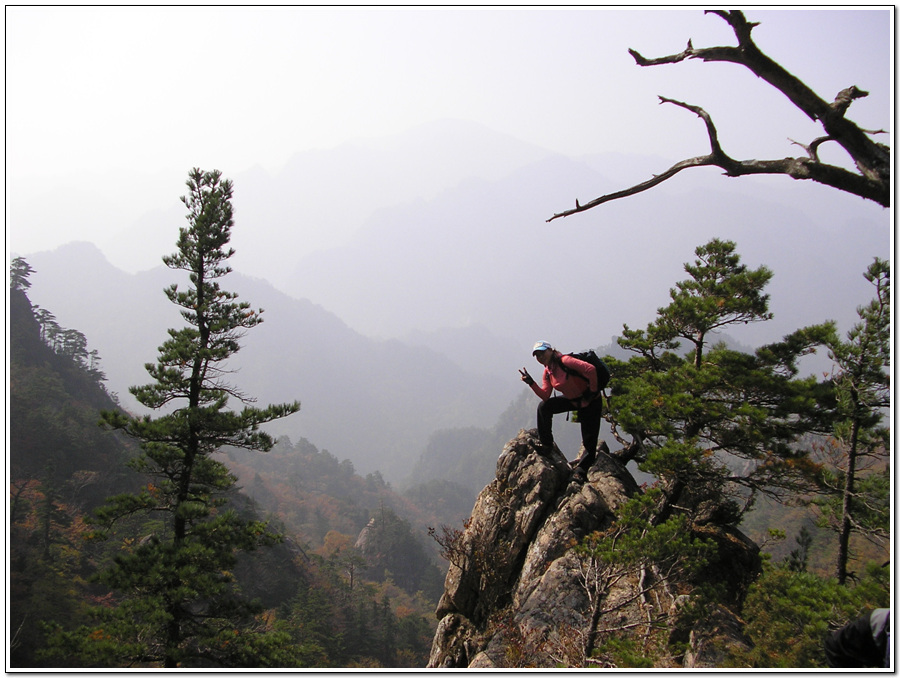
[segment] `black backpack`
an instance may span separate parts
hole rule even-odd
[[[611,376],[609,369],[602,359],[596,354],[594,350],[590,349],[586,351],[566,354],[570,356],[594,366],[597,374],[597,380],[598,392],[603,392],[610,380]],[[573,370],[568,368],[560,361],[560,365],[566,373],[587,380],[583,375]]]

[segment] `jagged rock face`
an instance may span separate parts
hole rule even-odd
[[[371,535],[375,528],[376,522],[374,516],[361,531],[354,545],[354,547],[364,553],[370,548],[372,539]]]
[[[601,452],[586,478],[572,473],[558,449],[541,457],[535,430],[522,431],[505,446],[497,462],[496,477],[481,493],[452,555],[443,595],[435,612],[439,621],[428,666],[432,668],[497,668],[514,667],[603,666],[586,655],[597,629],[639,625],[649,604],[658,607],[656,616],[677,618],[675,601],[689,596],[656,596],[651,600],[640,594],[641,581],[625,576],[605,587],[602,606],[597,603],[596,590],[589,585],[592,563],[572,549],[584,536],[611,528],[622,504],[641,490],[625,467],[616,459]],[[690,649],[669,666],[710,666],[725,629],[731,642],[743,642],[729,610],[718,611],[719,624],[709,628],[672,628],[673,637],[683,638]],[[729,557],[740,571],[729,574],[740,594],[759,565],[758,548],[740,534],[706,525],[702,528],[728,547]],[[615,610],[599,619],[598,610]]]

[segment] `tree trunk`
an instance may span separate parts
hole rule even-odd
[[[857,456],[858,437],[860,424],[858,417],[855,417],[852,426],[847,469],[843,494],[841,527],[839,537],[839,547],[837,561],[837,578],[839,584],[844,585],[847,577],[847,564],[849,557],[849,542],[851,531],[852,496],[854,492],[855,478],[855,471]]]

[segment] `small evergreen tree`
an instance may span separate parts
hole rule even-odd
[[[820,502],[827,522],[838,533],[837,578],[841,585],[847,580],[851,533],[855,532],[886,543],[889,538],[890,525],[889,430],[881,425],[885,408],[890,407],[890,263],[876,258],[864,276],[875,288],[875,297],[867,306],[858,308],[860,320],[849,332],[845,342],[835,337],[828,346],[837,369],[833,382],[837,397],[837,421],[834,438],[838,449],[843,453],[839,465],[830,469],[825,481],[834,490],[830,500]]]
[[[227,360],[237,352],[243,332],[261,322],[260,312],[221,288],[218,281],[231,270],[226,262],[235,252],[228,247],[232,225],[232,184],[218,173],[193,170],[188,179],[189,194],[181,198],[188,210],[189,227],[181,229],[176,253],[163,259],[168,267],[189,273],[190,285],[184,292],[173,284],[164,293],[178,307],[189,326],[170,330],[156,363],[145,365],[154,383],[129,389],[141,404],[165,414],[135,418],[116,412],[104,412],[103,423],[139,439],[143,451],[133,465],[152,479],[139,493],[114,496],[96,514],[99,536],[106,536],[116,523],[142,512],[155,517],[153,533],[127,538],[113,565],[100,574],[100,581],[122,594],[118,606],[107,611],[104,625],[78,634],[58,635],[52,645],[62,653],[77,647],[87,662],[96,665],[145,665],[169,667],[224,666],[278,666],[293,661],[285,635],[268,631],[265,621],[253,616],[256,609],[242,598],[230,575],[236,552],[274,543],[281,538],[262,522],[246,519],[225,508],[225,494],[234,487],[236,478],[213,455],[224,446],[267,452],[275,441],[258,427],[299,410],[299,402],[257,408],[224,380]],[[245,405],[237,411],[226,408],[232,395]]]
[[[786,568],[795,572],[806,572],[809,558],[809,549],[813,541],[812,535],[804,524],[800,529],[799,533],[795,540],[797,544],[797,548],[791,551],[786,561]]]
[[[870,567],[855,587],[840,586],[836,579],[820,577],[810,572],[796,571],[789,567],[766,565],[762,576],[750,587],[741,615],[746,621],[745,631],[753,643],[748,650],[737,650],[731,662],[722,667],[785,669],[823,668],[826,666],[823,644],[827,634],[854,619],[867,610],[891,605],[889,574],[885,568]]]
[[[764,289],[772,274],[764,267],[751,271],[741,264],[734,243],[715,239],[696,249],[698,260],[684,267],[691,277],[670,292],[671,304],[658,310],[657,319],[644,330],[625,328],[618,344],[637,355],[627,362],[608,359],[616,378],[609,417],[614,429],[631,435],[625,454],[636,458],[642,469],[659,477],[665,489],[660,521],[674,505],[700,512],[722,524],[736,523],[759,491],[777,497],[794,497],[799,490],[810,488],[817,469],[794,443],[805,433],[828,430],[829,388],[812,378],[797,379],[797,361],[827,341],[834,331],[831,323],[801,329],[777,343],[760,348],[754,355],[732,350],[721,343],[710,346],[714,332],[738,324],[765,321],[771,317]],[[679,351],[682,338],[691,342],[693,350],[686,353]]]
[[[12,260],[10,270],[10,289],[24,291],[31,287],[31,283],[29,277],[34,270],[23,257],[17,257]]]
[[[772,315],[768,310],[769,295],[762,292],[772,277],[772,272],[764,266],[751,271],[741,262],[734,242],[714,239],[694,251],[698,258],[693,264],[684,264],[685,271],[690,275],[690,279],[676,283],[676,288],[670,290],[671,304],[664,309],[659,309],[659,317],[649,331],[664,340],[686,339],[694,345],[694,367],[701,368],[704,350],[710,333],[724,327],[740,323],[761,322],[771,319]]]

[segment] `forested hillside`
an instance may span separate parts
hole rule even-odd
[[[36,653],[43,643],[40,624],[60,618],[83,623],[86,602],[104,593],[87,583],[99,555],[84,543],[86,514],[101,504],[107,495],[122,488],[137,486],[137,478],[125,465],[133,451],[122,438],[102,432],[97,425],[99,409],[116,407],[102,387],[101,373],[85,369],[83,345],[74,353],[54,341],[63,328],[53,332],[52,317],[47,311],[31,306],[22,281],[9,295],[10,326],[9,443],[9,569],[8,592],[10,605],[9,634],[12,666],[37,666]]]
[[[119,603],[116,595],[96,575],[116,557],[153,538],[160,525],[150,518],[124,520],[116,538],[104,541],[88,538],[94,529],[92,514],[111,495],[140,489],[145,480],[129,466],[138,448],[132,439],[99,427],[100,411],[118,409],[115,400],[106,392],[99,357],[80,332],[59,327],[50,311],[32,305],[27,294],[30,267],[19,259],[10,294],[9,472],[9,666],[14,668],[116,666],[95,624]],[[263,460],[247,482],[265,499],[258,503],[242,492],[229,493],[227,507],[254,520],[268,516],[269,524],[285,528],[282,543],[240,555],[233,569],[239,591],[257,603],[256,625],[273,633],[272,663],[295,667],[422,666],[427,661],[442,576],[422,525],[467,511],[451,493],[430,492],[433,513],[423,513],[390,489],[377,473],[362,479],[351,466],[303,441],[294,446],[284,438],[270,456],[257,455]],[[227,454],[236,473],[242,477],[250,468],[234,449]],[[287,461],[282,472],[268,472],[265,465]],[[371,523],[365,543],[355,545],[362,529]],[[79,636],[79,629],[94,628],[93,636]],[[404,516],[414,515],[416,527]]]

